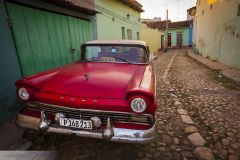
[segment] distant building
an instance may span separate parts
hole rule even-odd
[[[168,30],[168,34],[166,34],[166,21],[167,23],[166,19],[165,21],[153,22],[143,22],[149,27],[154,29],[158,29],[161,33],[161,35],[159,35],[161,38],[161,44],[160,46],[162,49],[166,47],[167,44],[168,48],[182,48],[191,47],[192,45],[192,21],[182,21],[174,22],[168,21]],[[166,44],[165,40],[165,36],[167,35],[168,37],[168,41]]]
[[[155,17],[152,19],[146,19],[142,18],[141,21],[142,22],[154,22],[161,21],[161,17]]]
[[[194,42],[194,44],[196,47],[196,51],[202,56],[211,58],[211,59],[219,61],[226,64],[240,69],[240,0],[224,0],[226,1],[219,0],[209,1],[201,0],[197,0],[197,7],[194,22],[195,31],[194,35],[196,35]]]
[[[193,20],[195,16],[196,12],[196,6],[193,7],[188,9],[187,12],[187,20]]]
[[[195,47],[196,35],[195,36],[196,30],[196,23],[195,19],[196,11],[196,6],[192,7],[187,10],[187,20],[191,20],[192,22],[192,24],[190,28],[189,29],[189,35],[192,42],[192,46]]]
[[[151,53],[158,52],[161,47],[161,31],[160,31],[156,28],[154,29],[147,26],[147,24],[143,23],[141,23],[140,35],[140,39],[148,43],[149,47],[149,49]]]
[[[105,39],[109,40],[124,39],[133,39],[135,40],[140,39],[140,13],[143,12],[142,5],[137,2],[138,1],[128,0],[97,0],[95,1],[96,5],[96,9],[99,13],[96,15],[97,29],[97,39]]]

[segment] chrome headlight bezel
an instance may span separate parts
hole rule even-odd
[[[132,110],[136,113],[143,113],[147,108],[147,103],[145,99],[138,97],[136,97],[132,99],[130,105]]]
[[[22,100],[26,101],[30,99],[30,94],[26,88],[22,87],[21,86],[18,90],[18,97]]]

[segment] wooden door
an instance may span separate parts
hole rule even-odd
[[[168,33],[168,47],[172,46],[171,45],[171,33]]]
[[[63,15],[54,13],[31,8],[7,2],[7,7],[9,15],[12,21],[12,30],[19,59],[23,76],[27,76],[46,70],[74,62],[80,57],[80,45],[85,42],[93,38],[92,37],[91,22],[84,20]]]
[[[178,48],[182,48],[182,32],[177,32],[177,46]]]

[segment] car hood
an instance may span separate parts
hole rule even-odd
[[[77,63],[73,65],[68,66],[61,70],[47,81],[42,87],[41,92],[53,93],[54,94],[65,95],[78,97],[93,98],[123,98],[129,83],[139,67],[139,65],[130,64],[122,63],[110,63],[88,62],[83,63]]]

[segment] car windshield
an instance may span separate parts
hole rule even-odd
[[[135,46],[123,46],[116,45],[118,46],[110,45],[105,45],[103,46],[100,45],[96,46],[86,46],[84,57],[84,60],[87,61],[96,61],[103,62],[130,63],[146,63],[147,61],[147,56],[145,51],[143,48]]]

